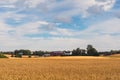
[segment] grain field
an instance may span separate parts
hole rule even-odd
[[[84,58],[78,57],[64,58],[60,57],[58,58],[36,58],[14,59],[0,59],[0,80],[120,80],[120,59],[110,58],[88,58],[90,57]]]

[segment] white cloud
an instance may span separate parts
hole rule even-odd
[[[35,1],[31,0],[26,0],[26,2],[24,3],[29,4],[27,5],[31,8],[34,8],[38,6],[40,3],[43,3],[47,0],[33,0]]]
[[[12,4],[16,2],[18,0],[1,0],[0,3],[1,4]]]
[[[7,34],[7,32],[12,30],[12,28],[8,25],[4,23],[4,22],[0,20],[0,36],[2,36],[6,34]]]
[[[114,5],[116,0],[96,0],[95,4],[90,7],[89,7],[87,11],[91,14],[98,14],[102,13],[106,11],[109,11]]]
[[[111,9],[114,5],[116,1],[117,0],[105,0],[101,2],[100,2],[95,3],[104,7],[102,8],[106,11]]]
[[[93,25],[82,31],[76,31],[71,29],[58,27],[56,23],[53,22],[65,22],[70,23],[71,20],[72,22],[72,17],[77,16],[87,17],[90,14],[98,14],[102,12],[108,11],[112,8],[115,3],[115,0],[69,0],[65,0],[58,2],[55,0],[3,0],[5,1],[0,1],[0,7],[10,8],[14,8],[14,10],[7,10],[7,11],[3,13],[1,11],[0,16],[1,14],[0,21],[0,44],[1,50],[11,50],[23,48],[26,49],[37,50],[41,49],[42,50],[65,50],[69,49],[71,50],[75,48],[80,47],[84,48],[88,44],[93,44],[96,48],[100,50],[115,49],[119,49],[120,40],[119,36],[120,32],[120,19],[115,18],[108,20],[104,22],[97,23]],[[29,16],[31,20],[24,23],[15,27],[9,24],[5,23],[5,20],[9,18],[14,20],[15,21],[21,21],[24,19],[28,18]],[[33,37],[35,38],[30,37],[26,37],[23,35],[32,34],[30,35],[37,34],[43,34],[46,33],[53,36],[58,36],[56,37],[50,37],[47,39],[44,37]],[[51,21],[52,22],[47,22],[49,21],[43,19],[50,19]],[[119,35],[114,35],[114,34],[118,34]],[[35,20],[33,19],[36,18]]]
[[[86,43],[84,40],[80,39],[76,39],[72,38],[74,39],[70,38],[72,39],[68,38],[59,38],[45,39],[40,39],[42,38],[38,39],[31,39],[31,38],[29,39],[25,38],[21,39],[17,39],[11,38],[10,39],[6,38],[2,38],[3,40],[1,44],[3,49],[1,50],[8,50],[23,49],[38,50],[48,50],[46,51],[50,50],[48,51],[59,50],[71,50],[77,47],[81,47],[83,48],[85,47],[85,43]],[[9,40],[4,40],[4,39],[8,39]]]
[[[42,38],[43,37],[37,38],[30,38],[24,37],[24,34],[28,34],[41,33],[38,31],[39,29],[38,30],[39,26],[41,30],[42,29],[41,25],[46,25],[50,24],[50,23],[42,21],[35,22],[31,23],[27,23],[24,25],[17,27],[12,27],[8,25],[7,25],[2,21],[1,20],[0,27],[1,25],[0,30],[0,44],[1,50],[6,50],[4,51],[8,50],[23,49],[39,50],[71,50],[75,47],[77,47],[77,46],[82,44],[83,46],[83,42],[84,43],[86,42],[81,39],[80,40],[78,39],[70,38],[72,39],[68,38],[54,38],[44,39],[44,37]],[[48,27],[50,31],[52,31],[56,32],[58,31],[62,33],[59,33],[59,35],[62,34],[66,33],[67,36],[68,32],[67,34],[66,32],[67,28],[66,30],[62,29],[64,30],[57,28],[58,27],[53,28],[57,30],[55,31],[54,30],[49,28],[49,25]],[[14,31],[12,33],[12,35],[10,31]],[[44,32],[43,29],[42,31]],[[63,33],[62,32],[63,30]],[[78,43],[79,42],[81,43]],[[58,45],[60,46],[57,46]]]
[[[1,5],[0,7],[3,8],[15,8],[15,6],[13,5]]]
[[[57,20],[61,22],[61,21],[64,22],[70,22],[72,17],[77,15],[79,16],[86,17],[89,15],[89,11],[91,15],[92,14],[97,13],[110,10],[114,5],[116,0],[104,0],[100,1],[92,0],[65,0],[61,1],[53,0],[33,0],[35,1],[31,0],[6,0],[1,2],[2,6],[7,8],[12,7],[14,7],[14,10],[12,11],[19,12],[23,11],[22,15],[23,14],[27,14],[23,12],[32,13],[34,14],[32,15],[41,16],[39,15],[35,15],[37,14],[41,14],[45,15],[40,17],[49,18],[53,20]]]
[[[6,33],[6,37],[5,35],[1,36],[1,41],[0,43],[2,47],[3,48],[7,50],[21,49],[22,48],[34,50],[67,50],[71,50],[78,47],[85,48],[87,44],[93,44],[97,49],[98,50],[106,50],[115,49],[119,49],[120,46],[117,44],[120,44],[120,39],[119,35],[112,35],[110,34],[119,33],[120,31],[120,27],[119,29],[120,24],[120,20],[116,18],[115,18],[104,22],[103,22],[95,24],[87,29],[83,31],[79,32],[75,32],[68,29],[61,29],[54,26],[54,29],[49,28],[49,25],[48,27],[50,32],[53,32],[53,35],[55,32],[55,35],[59,35],[74,36],[78,36],[78,37],[82,36],[82,38],[71,38],[55,37],[51,37],[47,39],[41,38],[43,37],[37,38],[28,38],[23,36],[19,36],[19,34],[30,34],[39,33],[38,28],[39,26],[41,30],[42,29],[40,25],[46,25],[50,24],[50,23],[42,21],[39,21],[35,23],[30,23],[23,26],[19,27],[19,29],[14,29],[17,31],[17,35],[14,36],[13,34],[12,36],[7,34]],[[9,28],[5,27],[4,29],[8,29],[9,31]],[[102,33],[107,33],[105,34],[100,34]],[[5,25],[1,24],[4,26],[7,26]],[[44,32],[43,29],[42,31]],[[2,30],[2,27],[1,29]]]
[[[104,12],[103,6],[94,5],[90,7],[89,7],[87,11],[91,14],[99,14]]]
[[[95,45],[98,49],[99,50],[106,50],[119,49],[120,45],[117,44],[120,44],[120,22],[119,24],[120,20],[120,19],[116,18],[113,18],[109,20],[103,22],[97,23],[91,26],[85,30],[81,32],[83,36],[84,35],[88,36],[86,35],[90,36],[85,39],[88,39],[87,43],[90,44],[88,43]]]
[[[15,7],[14,3],[18,0],[4,0],[0,1],[0,8],[7,8],[5,9],[10,8],[8,9],[12,8],[16,8]]]
[[[113,13],[115,17],[120,18],[120,9],[113,12]]]
[[[87,29],[85,30],[90,33],[90,32],[95,33],[106,33],[111,34],[116,33],[120,33],[120,26],[119,28],[120,24],[119,21],[120,23],[120,19],[116,18],[112,18],[112,19],[102,22],[98,23],[94,25],[93,25]]]
[[[0,16],[0,20],[4,21],[8,19],[14,19],[16,21],[20,21],[21,19],[26,17],[28,15],[22,14],[17,14],[14,12],[7,12],[3,13],[0,13],[1,17]]]
[[[65,0],[63,1],[54,3],[53,5],[52,3],[49,10],[53,11],[53,13],[56,19],[57,17],[58,21],[60,19],[61,22],[62,18],[64,23],[64,20],[70,20],[71,17],[77,15],[86,16],[86,14],[85,14],[88,7],[89,7],[95,3],[95,1],[93,0],[82,1],[84,0],[80,1],[82,0]],[[62,9],[64,10],[61,10]]]
[[[15,32],[16,36],[20,35],[18,36],[23,36],[29,34],[38,34],[43,32],[45,31],[40,30],[40,27],[44,25],[48,25],[48,23],[44,21],[39,21],[35,22],[30,22],[22,25],[15,28],[16,32],[16,34]]]

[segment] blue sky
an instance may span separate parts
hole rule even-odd
[[[120,5],[120,0],[0,0],[0,50],[6,51],[18,49],[42,50],[47,50],[51,51],[54,50],[70,50],[74,49],[78,47],[82,48],[86,48],[87,44],[92,44],[96,49],[100,51],[104,51],[114,49],[120,49],[120,8],[119,3]]]

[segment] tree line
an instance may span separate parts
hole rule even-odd
[[[99,56],[99,52],[91,45],[88,45],[86,50],[84,49],[82,49],[78,48],[72,51],[72,55],[75,56]]]
[[[68,56],[98,56],[102,55],[107,56],[107,55],[118,54],[120,53],[120,50],[113,50],[109,51],[105,52],[107,51],[103,52],[99,52],[95,49],[97,48],[95,48],[91,45],[87,45],[87,48],[86,49],[82,49],[78,48],[74,49],[72,51],[71,50],[72,54]],[[30,59],[31,57],[32,56],[42,56],[46,54],[50,54],[52,52],[46,51],[41,51],[43,50],[36,51],[32,51],[24,49],[19,49],[21,50],[16,50],[12,52],[2,52],[0,53],[9,54],[7,53],[11,54],[11,57],[22,57],[23,55],[27,55]],[[71,51],[63,51],[65,52],[69,52]],[[67,56],[65,55],[60,55],[63,56]]]

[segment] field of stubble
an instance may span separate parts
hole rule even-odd
[[[60,58],[60,57],[58,58],[33,58],[27,59],[29,58],[19,59],[0,59],[0,80],[120,80],[120,59],[110,58],[88,58],[90,57],[84,58],[80,57],[62,58],[64,57]]]

